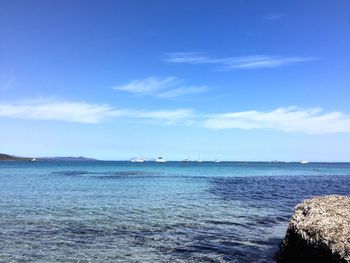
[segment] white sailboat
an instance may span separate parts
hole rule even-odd
[[[299,162],[302,164],[306,164],[310,162],[309,161],[303,160]]]
[[[187,158],[183,159],[182,162],[190,162],[190,160],[188,152],[187,153]]]

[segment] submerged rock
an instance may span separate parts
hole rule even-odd
[[[296,206],[294,214],[290,220],[286,236],[281,245],[281,248],[277,257],[278,262],[315,262],[319,263],[328,262],[333,262],[350,263],[350,196],[329,195],[309,199]]]

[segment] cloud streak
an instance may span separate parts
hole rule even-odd
[[[324,113],[321,108],[309,108],[305,109],[293,106],[291,107],[279,108],[269,112],[255,111],[248,111],[219,114],[213,115],[203,121],[202,126],[207,128],[219,130],[226,129],[242,129],[246,130],[261,129],[268,129],[277,130],[285,132],[296,132],[310,134],[346,133],[350,133],[350,116],[344,114],[340,112],[334,112]]]
[[[14,103],[0,103],[0,116],[24,119],[45,120],[52,120],[87,123],[98,123],[102,121],[113,112],[114,113],[111,107],[104,105],[92,104],[84,102],[47,101],[41,100],[37,101],[26,101]]]
[[[157,77],[147,77],[149,78],[133,80],[130,82],[124,85],[113,87],[113,89],[127,92],[139,95],[143,95],[152,96],[158,98],[173,98],[185,95],[202,93],[207,90],[207,86],[186,86],[182,85],[182,81],[174,77],[161,78]]]
[[[133,109],[123,109],[105,104],[95,104],[84,102],[49,100],[31,100],[15,102],[0,102],[0,117],[34,120],[50,121],[60,121],[91,124],[97,124],[107,121],[112,122],[118,119],[124,119],[138,122],[149,123],[160,125],[187,125],[215,130],[235,129],[250,130],[276,130],[289,133],[294,132],[298,133],[313,134],[350,133],[350,116],[338,111],[326,112],[319,108],[300,108],[295,106],[278,108],[270,111],[261,111],[255,110],[213,114],[202,114],[190,109],[167,109],[155,110]]]
[[[293,64],[315,60],[315,58],[311,57],[292,57],[270,56],[259,55],[247,56],[234,57],[220,58],[212,58],[207,56],[200,53],[183,53],[171,53],[167,55],[165,61],[171,63],[199,64],[212,64],[218,66],[218,70],[222,71],[238,69],[252,69],[275,68],[285,66]]]
[[[7,103],[5,102],[0,102],[0,117],[34,120],[42,120],[61,121],[81,123],[92,124],[97,124],[112,119],[121,118],[143,120],[150,120],[154,122],[160,122],[166,124],[173,124],[181,122],[184,118],[186,120],[192,116],[192,109],[160,110],[154,111],[123,109],[110,106],[106,104],[95,104],[84,102],[60,101],[55,101],[50,99],[48,100],[33,100]]]

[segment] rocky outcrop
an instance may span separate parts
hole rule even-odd
[[[283,263],[288,262],[315,262],[319,263],[328,262],[333,262],[350,263],[350,196],[329,195],[317,197],[307,200],[296,206],[294,214],[290,220],[286,236],[282,243],[280,251],[277,257],[277,261]]]

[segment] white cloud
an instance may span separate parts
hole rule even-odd
[[[194,112],[190,109],[177,109],[173,110],[169,110],[147,111],[130,111],[127,115],[127,117],[138,119],[149,120],[154,123],[155,122],[164,124],[168,125],[181,123],[182,124],[186,124],[190,122],[190,118],[194,118]]]
[[[343,133],[350,133],[350,117],[340,112],[335,112],[323,113],[322,108],[312,108],[304,109],[296,107],[288,107],[286,108],[279,108],[269,112],[251,111],[237,112],[213,115],[203,121],[201,125],[204,127],[212,129],[243,129],[247,130],[256,129],[270,129],[279,130],[285,132],[297,132],[309,134]]]
[[[211,58],[200,53],[169,53],[165,61],[167,62],[176,63],[199,64],[214,64],[219,66],[219,70],[247,69],[274,68],[307,61],[315,60],[315,58],[309,57],[291,57],[269,56],[256,55],[252,56],[231,57],[223,58]]]
[[[170,110],[150,111],[145,111],[135,112],[132,114],[134,117],[143,118],[151,118],[162,119],[175,120],[187,118],[193,115],[192,110],[186,109],[179,109],[171,111]]]
[[[176,52],[174,53],[170,53],[167,55],[166,62],[179,63],[199,64],[204,63],[216,63],[217,60],[211,59],[205,56],[200,53],[194,52]]]
[[[186,87],[181,87],[172,89],[165,91],[158,95],[159,98],[172,98],[184,95],[195,94],[206,92],[207,88],[206,86],[188,86]]]
[[[0,102],[0,117],[35,120],[47,120],[94,124],[100,123],[104,121],[112,121],[116,119],[123,119],[160,125],[192,125],[205,128],[217,130],[230,129],[242,129],[246,130],[261,129],[278,130],[284,132],[294,132],[310,134],[350,133],[350,116],[338,111],[329,112],[325,112],[320,108],[300,108],[295,106],[291,107],[278,108],[274,110],[265,112],[256,110],[215,114],[209,115],[197,113],[190,109],[170,109],[155,110],[133,109],[123,109],[105,104],[94,104],[85,102],[61,101],[50,99],[45,100],[32,100],[13,102]]]
[[[201,93],[207,90],[207,86],[182,86],[182,81],[174,77],[161,78],[155,77],[147,77],[149,78],[134,80],[124,85],[114,87],[113,89],[133,93],[139,95],[147,95],[159,98],[172,98],[184,95],[195,94]]]
[[[0,102],[0,117],[4,117],[21,119],[42,120],[50,120],[83,123],[94,124],[102,122],[108,119],[119,118],[136,119],[151,120],[166,124],[172,124],[177,123],[192,116],[192,110],[188,109],[163,110],[155,111],[121,109],[104,104],[93,104],[85,102],[79,102],[59,101],[50,99],[42,100],[25,100],[17,102],[12,102],[8,103],[4,102]]]
[[[38,101],[26,101],[15,103],[0,103],[0,116],[25,119],[48,120],[55,120],[86,123],[97,123],[103,120],[112,112],[112,108],[106,105],[91,104],[84,102],[75,102],[53,101],[49,101],[40,100]]]

